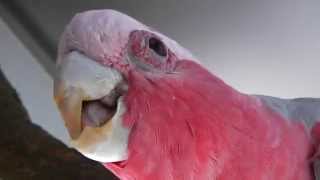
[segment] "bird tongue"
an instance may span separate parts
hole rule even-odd
[[[117,104],[119,97],[123,94],[128,90],[128,86],[125,82],[121,82],[107,95],[98,100],[87,101],[83,102],[82,107],[82,112],[81,119],[83,124],[87,126],[96,127],[98,127],[104,124],[108,121],[113,117],[115,113],[117,108]]]
[[[98,127],[102,125],[111,119],[115,113],[116,107],[117,106],[109,106],[105,104],[98,100],[94,101],[83,102],[85,103],[83,105],[82,116],[81,118],[84,125],[94,127]]]

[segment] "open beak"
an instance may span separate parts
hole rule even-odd
[[[109,67],[105,67],[77,52],[70,52],[58,65],[58,73],[54,82],[54,98],[67,128],[71,139],[71,144],[84,155],[92,159],[102,162],[112,162],[126,160],[126,150],[128,142],[129,129],[123,127],[122,120],[122,116],[125,112],[126,108],[123,102],[123,97],[127,87],[120,72]]]

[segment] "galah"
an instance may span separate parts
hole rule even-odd
[[[312,164],[318,157],[318,151],[320,127],[317,122],[320,118],[320,101],[316,99],[299,99],[289,100],[270,97],[244,94],[231,87],[201,65],[190,52],[168,37],[124,14],[113,10],[93,10],[75,15],[63,34],[58,49],[57,74],[54,84],[54,96],[71,138],[71,145],[87,157],[100,162],[122,180],[270,180],[310,180],[315,178]]]

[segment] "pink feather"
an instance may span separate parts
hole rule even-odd
[[[184,60],[177,62],[174,73],[161,76],[150,76],[146,77],[136,72],[129,75],[129,93],[126,97],[128,111],[125,117],[125,124],[132,129],[129,145],[129,159],[121,163],[108,163],[104,165],[123,180],[139,179],[170,180],[214,179],[225,180],[243,179],[250,180],[274,179],[289,180],[307,180],[312,178],[309,159],[313,151],[310,138],[302,124],[290,122],[266,107],[257,98],[240,93],[230,87],[199,65],[191,61]]]

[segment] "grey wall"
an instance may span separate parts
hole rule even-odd
[[[30,116],[32,121],[40,125],[50,133],[65,142],[68,142],[68,136],[58,112],[53,102],[52,95],[53,84],[52,79],[44,70],[40,65],[17,39],[0,18],[0,67],[17,91]]]
[[[111,1],[102,0],[82,1],[75,0],[39,1],[11,0],[24,5],[22,9],[26,12],[34,25],[51,46],[55,47],[59,37],[65,25],[75,13],[89,9],[113,8],[122,11],[155,28],[176,40],[196,54],[203,63],[213,72],[230,84],[243,92],[263,94],[282,97],[320,97],[320,20],[320,0],[207,0],[197,1],[187,0],[181,1],[175,0],[161,1],[157,0],[141,1],[143,0],[127,1],[123,0]],[[65,132],[51,99],[52,80],[12,34],[2,22],[0,28],[0,62],[3,69],[22,96],[32,118],[51,132],[61,137],[65,137]]]
[[[176,40],[196,54],[205,65],[226,81],[241,91],[285,97],[310,96],[320,96],[320,85],[318,85],[320,78],[319,64],[320,60],[320,0],[314,0],[203,0],[199,1],[189,0],[145,0],[93,0],[89,1],[67,0],[58,0],[54,1],[46,0],[39,1],[11,0],[10,2],[20,5],[20,11],[25,13],[24,20],[31,20],[33,29],[36,33],[36,37],[40,37],[47,41],[48,47],[55,47],[60,35],[65,25],[75,13],[90,9],[112,8],[122,11],[155,28]]]

